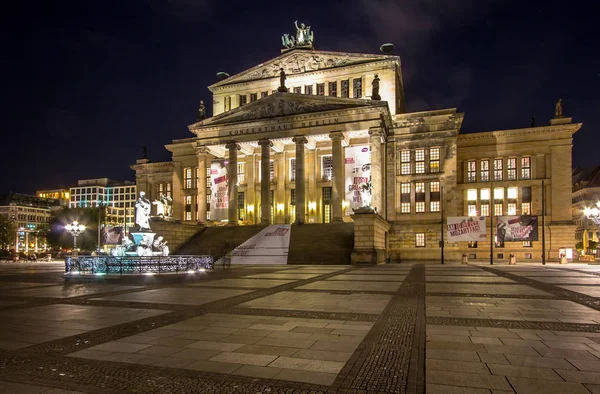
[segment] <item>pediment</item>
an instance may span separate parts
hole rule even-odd
[[[244,82],[263,79],[267,78],[278,77],[282,67],[287,75],[301,74],[303,73],[371,62],[385,60],[399,60],[398,56],[371,54],[361,54],[297,49],[285,53],[273,59],[232,76],[224,80],[211,85],[209,89],[234,83]]]
[[[193,129],[200,127],[221,125],[241,122],[245,122],[270,119],[279,117],[321,112],[326,111],[340,110],[364,107],[387,105],[386,102],[358,99],[343,98],[322,96],[277,92],[277,93],[235,109],[204,120],[189,127]]]

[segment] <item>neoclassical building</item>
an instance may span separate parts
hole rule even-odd
[[[572,136],[581,126],[560,114],[547,126],[463,134],[460,129],[465,114],[451,108],[406,114],[400,57],[388,54],[361,54],[314,50],[311,45],[288,47],[279,56],[219,81],[208,87],[212,94],[212,117],[204,117],[205,109],[201,106],[198,122],[189,125],[190,137],[173,141],[165,146],[172,154],[172,162],[154,163],[141,158],[134,166],[138,190],[146,190],[152,200],[164,193],[173,199],[173,218],[186,222],[239,225],[277,223],[327,223],[339,221],[352,222],[353,209],[370,203],[390,226],[385,245],[391,259],[440,259],[441,221],[450,216],[542,215],[542,181],[546,192],[546,257],[557,258],[560,247],[575,247],[575,228],[571,214],[571,158]],[[541,241],[496,244],[494,258],[506,258],[513,252],[520,259],[540,260]],[[448,258],[459,258],[464,252],[477,259],[490,259],[489,235],[485,243],[445,243]]]

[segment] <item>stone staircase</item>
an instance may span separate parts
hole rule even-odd
[[[232,249],[238,246],[264,229],[267,226],[256,225],[252,226],[229,226],[207,227],[193,236],[174,253],[177,255],[212,255],[215,261],[224,256],[226,249]]]
[[[304,224],[300,225],[294,224],[291,227],[291,233],[290,246],[288,258],[288,264],[331,265],[350,264],[350,258],[354,245],[354,223],[330,223],[328,224]]]

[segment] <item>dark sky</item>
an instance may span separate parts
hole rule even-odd
[[[563,97],[565,115],[585,124],[574,138],[574,165],[585,166],[600,164],[599,152],[600,114],[600,35],[598,28],[599,4],[597,0],[560,2],[533,0],[447,0],[243,1],[183,0],[23,1],[14,9],[4,10],[3,57],[3,147],[0,160],[3,175],[0,192],[34,193],[37,188],[70,187],[79,179],[107,177],[119,180],[135,180],[129,165],[141,156],[145,144],[153,161],[171,160],[163,146],[174,139],[192,137],[186,126],[194,122],[199,101],[212,102],[207,86],[216,81],[216,71],[236,73],[279,55],[282,33],[295,33],[294,19],[313,27],[316,49],[353,52],[376,53],[383,42],[393,42],[402,61],[408,112],[453,107],[466,114],[462,133],[528,127],[533,114],[538,125],[549,124],[557,98]]]

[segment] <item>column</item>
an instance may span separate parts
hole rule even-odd
[[[296,224],[302,224],[305,220],[305,207],[306,203],[305,198],[305,174],[304,151],[305,145],[308,141],[306,137],[302,136],[297,136],[292,139],[296,146],[296,159],[295,163],[296,167],[295,182],[296,215]]]
[[[261,175],[261,225],[270,225],[270,215],[271,211],[270,200],[270,149],[272,145],[271,141],[267,140],[261,140],[257,143],[261,146],[261,169],[260,167]]]
[[[183,205],[182,178],[183,174],[182,165],[180,161],[175,161],[174,164],[172,182],[172,189],[173,211],[173,218],[181,220],[185,220]]]
[[[229,152],[229,156],[227,168],[228,182],[228,192],[229,196],[228,200],[228,225],[234,226],[238,224],[238,218],[237,211],[238,207],[237,182],[237,153],[239,146],[234,140],[225,145]]]
[[[207,191],[206,188],[206,164],[208,149],[202,146],[196,147],[196,152],[198,159],[198,222],[205,223],[207,219],[206,200]]]
[[[342,132],[332,132],[329,136],[332,141],[332,163],[333,167],[332,186],[332,222],[339,222],[343,221],[342,201],[344,196],[344,167],[343,162],[342,141],[344,137]]]
[[[382,131],[378,127],[373,129],[369,130],[369,138],[371,154],[371,169],[372,201],[371,203],[372,207],[377,208],[378,212],[384,213],[383,199],[382,197],[384,192],[383,187],[382,156]]]

